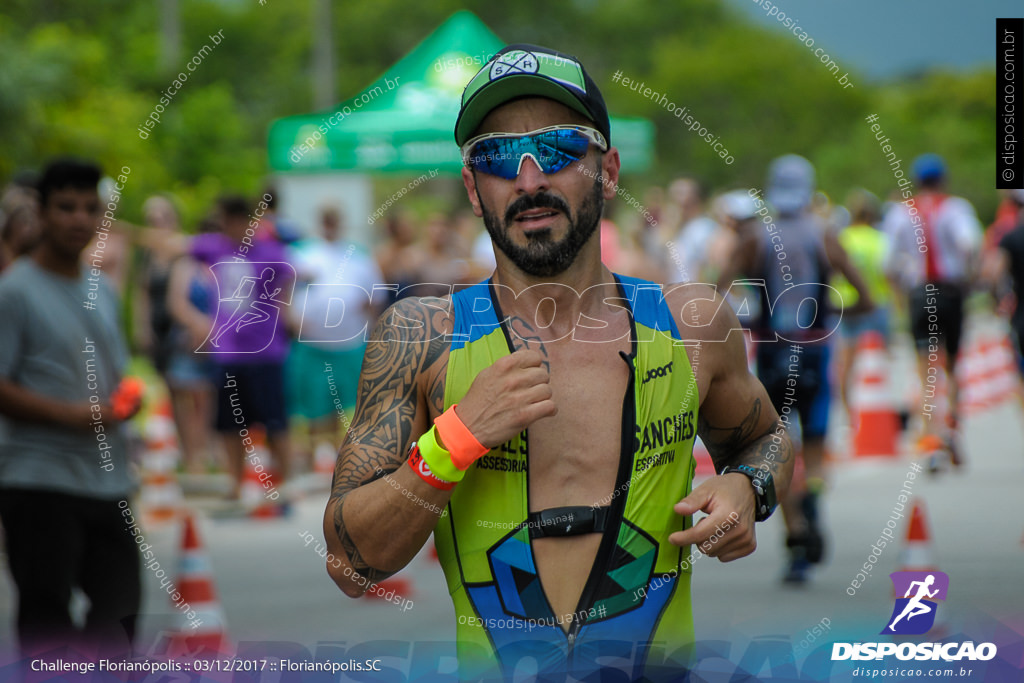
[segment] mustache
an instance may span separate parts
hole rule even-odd
[[[562,212],[563,214],[571,219],[570,209],[568,205],[565,201],[558,197],[545,192],[541,192],[534,195],[523,195],[512,203],[507,209],[504,217],[506,225],[512,222],[517,214],[531,209],[540,208],[551,208]]]

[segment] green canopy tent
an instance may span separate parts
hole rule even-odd
[[[279,189],[286,188],[294,203],[284,196],[283,213],[308,224],[313,214],[301,217],[288,210],[286,205],[309,207],[325,194],[325,173],[348,183],[345,193],[357,206],[345,207],[351,225],[360,225],[373,208],[352,194],[369,193],[369,181],[353,184],[355,174],[399,173],[418,174],[431,171],[450,176],[458,173],[462,165],[453,136],[462,90],[479,68],[505,44],[471,12],[461,11],[453,15],[365,90],[331,110],[282,118],[272,122],[269,134],[269,164],[277,176]],[[653,126],[648,120],[611,117],[612,142],[620,150],[623,172],[644,171],[652,164]],[[309,183],[320,185],[321,191],[309,193]],[[334,197],[342,189],[335,182]],[[300,176],[306,189],[300,191]]]
[[[421,173],[430,170],[457,173],[462,165],[452,136],[463,88],[485,61],[505,44],[471,12],[461,11],[453,15],[395,65],[361,93],[328,111],[282,118],[272,124],[269,136],[270,166],[276,172],[308,172],[338,170]],[[644,171],[650,166],[654,126],[647,120],[612,117],[612,139],[620,151],[624,172]]]

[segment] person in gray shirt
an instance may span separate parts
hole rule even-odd
[[[140,601],[139,553],[122,515],[123,503],[134,490],[120,418],[115,418],[111,397],[119,383],[128,358],[118,321],[119,299],[99,269],[112,212],[104,213],[97,189],[101,169],[91,163],[68,159],[51,162],[39,178],[41,242],[30,254],[15,261],[0,277],[0,409],[10,428],[0,445],[0,511],[10,572],[18,594],[17,631],[23,655],[29,656],[70,644],[81,652],[108,655],[129,654]],[[71,592],[78,587],[90,602],[83,629],[75,627],[70,612]],[[95,235],[99,238],[84,262],[80,256]]]

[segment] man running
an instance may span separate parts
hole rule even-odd
[[[802,156],[787,154],[770,162],[766,192],[767,204],[753,192],[761,225],[747,231],[737,245],[731,264],[744,277],[766,283],[760,294],[759,315],[752,323],[757,353],[757,372],[775,407],[787,424],[798,413],[802,446],[799,453],[804,466],[790,490],[789,498],[780,498],[787,529],[788,566],[782,579],[788,584],[806,583],[811,565],[822,562],[825,556],[825,539],[820,517],[820,500],[826,488],[825,441],[830,410],[829,364],[831,331],[826,327],[829,288],[825,284],[833,273],[843,274],[857,295],[857,303],[844,309],[841,314],[868,312],[873,305],[867,285],[838,240],[811,209],[816,185],[814,166]]]
[[[598,87],[574,57],[534,45],[509,45],[484,66],[465,88],[455,134],[465,162],[462,176],[474,213],[482,218],[495,246],[496,268],[491,279],[444,298],[405,298],[382,314],[366,351],[352,428],[340,452],[323,526],[334,561],[327,570],[342,591],[354,598],[407,565],[433,533],[457,616],[460,677],[508,677],[523,658],[546,674],[585,676],[611,666],[633,679],[684,666],[692,639],[689,544],[724,562],[747,556],[756,548],[754,521],[767,518],[792,476],[792,445],[761,384],[749,374],[737,319],[711,288],[698,285],[665,287],[613,274],[601,264],[598,225],[604,201],[614,198],[620,155],[609,143],[609,118]],[[700,433],[721,473],[691,491],[694,433]],[[708,515],[692,525],[697,510]]]
[[[949,410],[944,431],[929,411],[917,447],[920,454],[929,458],[931,471],[939,469],[938,455],[945,450],[954,466],[961,463],[954,439],[958,426],[958,386],[955,369],[960,346],[964,314],[964,302],[977,267],[977,259],[982,241],[982,229],[972,205],[965,199],[946,193],[946,167],[942,158],[934,154],[925,154],[914,160],[913,173],[921,189],[915,197],[894,206],[886,216],[883,228],[892,238],[892,256],[888,270],[897,275],[906,296],[911,328],[917,351],[919,377],[922,388],[935,387],[938,368],[945,369],[949,390]],[[925,411],[929,410],[926,391]]]

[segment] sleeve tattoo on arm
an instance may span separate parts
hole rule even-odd
[[[716,467],[716,471],[727,465],[732,464],[738,450],[749,442],[760,419],[762,407],[760,398],[754,400],[747,415],[742,419],[738,425],[723,427],[711,424],[703,412],[698,411],[698,433],[708,450]]]
[[[766,466],[777,486],[779,486],[781,468],[792,459],[794,453],[792,443],[781,420],[776,420],[772,423],[770,431],[739,452],[735,459],[736,463],[746,465],[760,469]]]
[[[433,298],[400,300],[380,317],[365,351],[355,413],[333,475],[331,498],[335,531],[353,569],[374,583],[394,574],[368,566],[347,530],[343,516],[344,501],[352,491],[398,469],[404,460],[405,450],[412,440],[418,402],[419,377],[444,355],[449,343],[443,330],[449,302]],[[443,367],[429,390],[428,400],[437,407],[439,401],[443,404]]]
[[[777,443],[774,437],[784,431],[781,421],[775,420],[767,433],[756,439],[755,432],[760,421],[762,409],[761,398],[754,400],[747,414],[738,425],[730,427],[712,426],[703,414],[698,416],[698,432],[711,456],[717,472],[727,465],[745,464],[758,468],[766,464],[773,477],[778,479],[780,466],[786,463],[792,458],[793,452],[792,444],[787,435]]]

